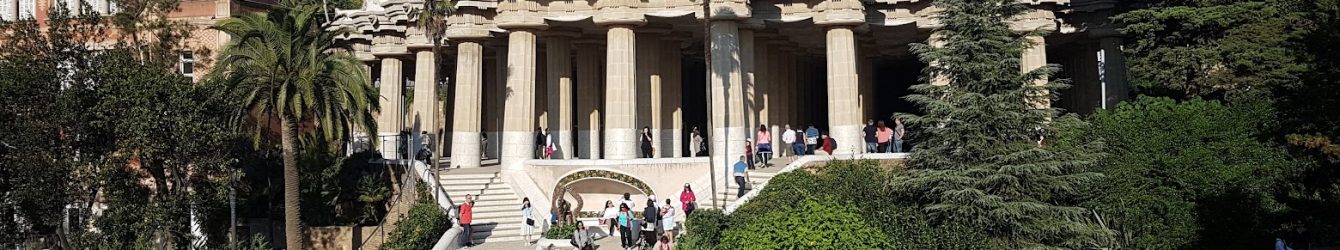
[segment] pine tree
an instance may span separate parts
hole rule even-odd
[[[1066,86],[1061,82],[1035,83],[1057,70],[1052,66],[1026,72],[1021,71],[1021,52],[1033,45],[1025,36],[1042,34],[1038,32],[1022,33],[1011,30],[1007,22],[1030,9],[1014,0],[940,0],[935,3],[943,9],[938,18],[943,27],[935,31],[941,45],[915,44],[911,50],[929,65],[924,71],[922,83],[911,87],[917,94],[906,97],[923,109],[924,115],[901,115],[910,125],[921,130],[920,143],[909,160],[907,174],[892,180],[890,188],[917,204],[940,223],[952,223],[978,229],[991,237],[994,245],[1007,249],[1047,247],[1086,248],[1103,244],[1110,233],[1091,222],[1089,210],[1073,205],[1080,188],[1102,176],[1086,171],[1098,154],[1083,150],[1064,150],[1042,146],[1037,139],[1040,132],[1079,121],[1072,119],[1052,119],[1058,111],[1046,107],[1056,90]]]

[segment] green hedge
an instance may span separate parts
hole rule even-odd
[[[789,209],[771,210],[754,221],[730,228],[722,233],[720,246],[725,249],[887,249],[891,247],[890,237],[869,223],[877,223],[865,220],[856,208],[836,201],[814,198],[805,198],[800,203]]]
[[[711,209],[697,209],[687,218],[684,227],[686,232],[678,238],[677,248],[684,250],[703,250],[716,249],[716,246],[720,244],[721,233],[728,226],[728,220],[727,216],[723,214],[721,210]]]
[[[544,238],[551,239],[571,239],[576,228],[575,224],[558,224],[550,227],[544,234]]]
[[[419,183],[419,202],[415,203],[406,216],[392,231],[383,248],[395,250],[402,249],[410,250],[415,249],[431,249],[446,231],[453,226],[447,214],[443,212],[441,208],[434,204],[432,198],[426,194],[427,191],[423,188],[427,184]]]

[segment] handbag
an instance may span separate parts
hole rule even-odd
[[[534,226],[535,224],[533,219],[527,218],[526,220],[526,224],[530,226]]]

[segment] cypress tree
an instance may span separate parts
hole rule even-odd
[[[1080,150],[1043,146],[1037,138],[1054,127],[1076,125],[1077,118],[1053,118],[1058,111],[1048,107],[1054,93],[1066,85],[1056,80],[1039,85],[1036,80],[1048,78],[1057,69],[1054,65],[1031,71],[1021,71],[1021,54],[1034,44],[1024,37],[1042,33],[1013,31],[1008,22],[1031,9],[1015,0],[937,0],[936,4],[943,10],[938,18],[942,27],[936,30],[938,45],[914,44],[911,51],[929,65],[923,72],[922,83],[911,87],[915,94],[906,98],[923,109],[923,115],[899,115],[912,127],[920,130],[919,141],[910,159],[907,174],[893,179],[889,188],[916,204],[939,223],[951,223],[980,230],[990,237],[994,246],[1011,249],[1043,247],[1088,248],[1104,244],[1110,232],[1093,223],[1091,211],[1074,205],[1083,186],[1103,176],[1086,171],[1097,156],[1091,144]]]

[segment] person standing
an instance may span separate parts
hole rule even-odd
[[[700,151],[706,148],[702,146],[703,142],[703,138],[700,131],[698,127],[693,127],[690,134],[690,157],[695,157],[699,156]]]
[[[806,141],[807,149],[806,148],[807,154],[811,154],[819,147],[821,142],[819,140],[820,135],[819,130],[814,127],[813,125],[809,125],[805,132]]]
[[[903,149],[904,137],[906,133],[904,125],[900,118],[895,118],[895,126],[893,130],[894,148],[894,153],[900,153],[904,152]]]
[[[877,131],[878,148],[878,152],[883,153],[889,152],[892,150],[890,146],[892,135],[892,131],[882,120],[878,122]]]
[[[546,153],[545,159],[552,159],[554,153],[560,150],[555,142],[557,142],[556,135],[551,132],[549,128],[545,128],[546,140],[545,154]]]
[[[792,145],[796,142],[795,137],[796,133],[792,130],[789,125],[784,125],[784,130],[781,137],[783,145],[780,145],[779,153],[779,157],[784,156],[788,149],[793,148]]]
[[[734,177],[735,181],[738,186],[738,191],[737,198],[742,197],[746,192],[746,186],[748,178],[746,162],[746,156],[742,155],[738,158],[740,159],[735,164],[733,169],[734,171]]]
[[[582,250],[594,250],[594,242],[592,237],[589,231],[586,227],[583,222],[579,221],[575,223],[576,227],[573,236],[572,241],[577,249]]]
[[[866,121],[866,125],[863,129],[864,140],[866,145],[866,153],[877,153],[877,129],[873,119]]]
[[[767,125],[760,125],[759,130],[756,135],[758,152],[763,167],[767,167],[773,152],[772,147],[771,138],[771,134],[768,129]]]
[[[619,212],[618,207],[616,207],[612,201],[607,200],[604,211],[601,218],[601,224],[608,224],[607,232],[610,236],[614,235],[617,231],[618,224],[616,220]]]
[[[635,218],[629,207],[625,204],[620,204],[620,211],[617,217],[618,219],[619,229],[621,242],[621,246],[626,250],[632,248],[635,244],[632,233],[630,229],[631,223]]]
[[[465,195],[466,201],[460,205],[459,212],[460,212],[459,221],[465,235],[464,239],[466,241],[465,246],[473,246],[472,229],[471,225],[472,221],[472,210],[474,202],[471,195]]]
[[[675,219],[677,215],[676,209],[673,206],[671,199],[666,199],[664,204],[661,208],[661,218],[658,219],[661,221],[661,229],[662,233],[665,237],[674,238],[674,230],[676,226]]]
[[[690,215],[694,211],[697,206],[696,201],[696,197],[689,183],[685,183],[683,192],[681,192],[680,199],[686,216]]]
[[[799,130],[795,130],[793,133],[795,137],[792,146],[793,151],[797,157],[803,156],[809,154],[806,151],[807,148],[805,136],[803,132]]]
[[[660,222],[660,209],[656,207],[656,203],[654,199],[649,199],[643,212],[643,220],[641,226],[642,235],[644,239],[654,239],[658,234],[657,232],[661,225]]]
[[[544,132],[544,129],[541,127],[537,127],[536,131],[535,140],[535,159],[544,159],[545,156],[544,153],[547,143],[547,136]]]
[[[630,197],[631,197],[629,193],[624,193],[621,202],[624,206],[625,205],[630,208],[630,209],[635,207],[635,203],[632,201]]]
[[[532,242],[533,232],[536,222],[532,214],[533,211],[528,197],[523,197],[523,203],[521,208],[522,218],[523,222],[522,229],[523,240],[526,245],[530,245]]]
[[[649,127],[644,126],[641,133],[640,137],[642,158],[652,158],[653,151],[652,142],[652,135]]]
[[[487,159],[487,141],[488,143],[487,134],[485,133],[480,133],[481,138],[480,141],[480,146],[481,160],[486,159]]]
[[[744,150],[746,158],[748,157],[746,162],[749,168],[750,169],[754,169],[755,164],[754,151],[753,152],[754,145],[751,139],[746,138],[745,140],[746,144]]]

